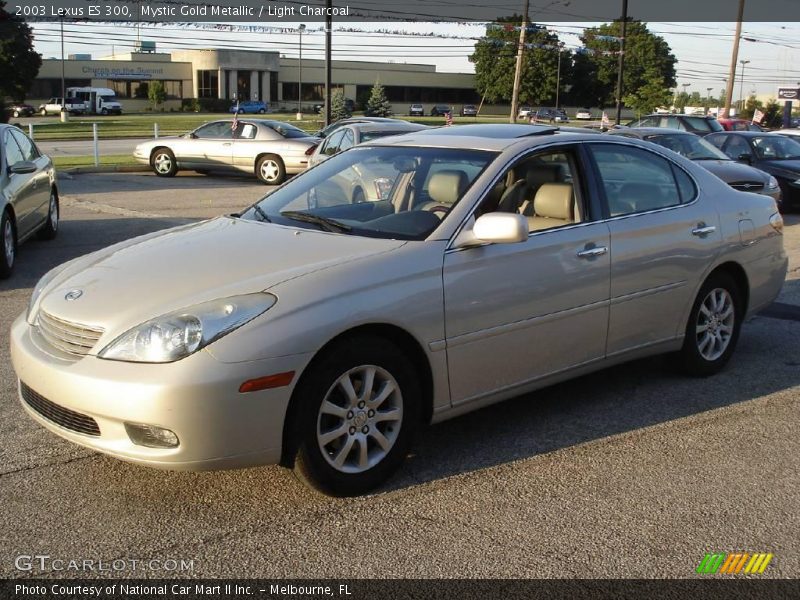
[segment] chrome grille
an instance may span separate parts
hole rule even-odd
[[[92,327],[60,319],[40,310],[37,317],[36,325],[39,332],[46,342],[57,349],[76,356],[86,356],[104,332],[102,328]]]
[[[20,381],[20,390],[22,398],[29,407],[46,419],[64,428],[90,436],[100,436],[100,431],[97,423],[93,418],[60,406],[48,400],[33,390],[23,382]]]
[[[728,184],[732,187],[740,191],[759,192],[763,190],[764,184],[760,182],[752,181],[748,181],[744,182],[735,182]]]

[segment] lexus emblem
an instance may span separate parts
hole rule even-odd
[[[66,301],[73,301],[79,299],[82,295],[83,294],[82,290],[78,289],[73,289],[66,293],[65,297],[64,297]]]

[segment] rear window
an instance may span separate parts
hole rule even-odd
[[[725,129],[714,119],[708,119],[700,117],[685,117],[685,122],[695,130],[709,132],[722,131]]]

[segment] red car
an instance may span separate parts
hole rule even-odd
[[[718,121],[726,131],[765,131],[767,130],[755,123],[744,119],[732,118],[719,118]]]

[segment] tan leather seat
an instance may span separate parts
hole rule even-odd
[[[528,217],[529,230],[534,231],[566,225],[574,222],[574,201],[572,185],[567,183],[544,183],[538,190],[532,204],[527,207],[524,214]]]
[[[428,184],[427,190],[430,201],[423,203],[413,208],[416,210],[447,211],[461,197],[468,185],[469,180],[465,172],[460,170],[442,170],[431,175]]]

